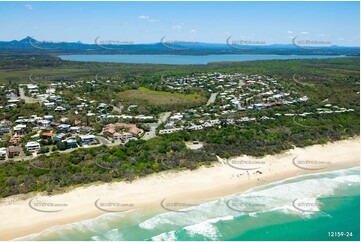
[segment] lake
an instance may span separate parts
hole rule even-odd
[[[243,61],[264,60],[276,60],[299,59],[316,59],[335,58],[346,57],[339,55],[340,56],[305,55],[263,55],[246,54],[242,55],[204,55],[200,56],[188,55],[64,55],[58,56],[64,60],[76,61],[97,62],[111,62],[122,63],[145,64],[176,64],[180,65],[203,64],[207,64],[211,62]]]

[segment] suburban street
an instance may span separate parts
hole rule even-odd
[[[37,102],[37,100],[33,98],[26,96],[25,93],[24,88],[23,88],[19,86],[19,90],[20,98],[24,100],[26,104],[27,103],[33,103]]]
[[[214,103],[218,94],[219,93],[212,93],[206,105],[207,106],[211,105],[210,104]]]
[[[151,129],[148,133],[147,135],[146,133],[143,137],[144,140],[148,140],[156,136],[156,130],[158,126],[162,123],[166,122],[166,121],[169,117],[171,113],[172,112],[167,112],[162,114],[161,114],[159,119],[157,123],[151,123],[147,125],[149,125]]]

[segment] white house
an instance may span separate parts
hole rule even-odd
[[[95,142],[95,136],[93,135],[80,135],[79,137],[81,141],[81,143],[85,144],[89,144]]]
[[[62,111],[66,111],[66,108],[59,106],[55,108],[54,111],[58,111],[61,112]]]
[[[43,119],[45,120],[39,120],[37,123],[39,127],[44,128],[49,127],[51,122],[52,121],[47,120]]]
[[[25,146],[28,151],[35,151],[40,150],[40,144],[37,142],[28,142]]]
[[[70,128],[70,125],[66,124],[62,124],[56,127],[58,128],[56,129],[66,131]]]
[[[45,114],[44,119],[52,121],[54,118],[54,116],[52,115],[46,115]]]
[[[178,121],[182,120],[183,116],[182,114],[178,113],[174,115],[169,118],[171,122],[172,121]]]
[[[73,126],[69,128],[69,131],[79,133],[81,129],[82,128],[77,126]]]
[[[26,125],[24,124],[19,124],[14,127],[14,131],[21,131],[25,129],[26,129]]]
[[[167,134],[182,130],[184,129],[181,128],[175,128],[171,129],[164,129],[159,131],[159,134]]]
[[[47,108],[51,108],[55,106],[55,103],[53,102],[46,102],[45,104],[44,102],[44,107]]]
[[[5,147],[1,147],[3,148],[0,148],[0,159],[5,159],[6,158],[7,150]]]

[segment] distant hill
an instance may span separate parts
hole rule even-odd
[[[21,40],[5,41],[0,41],[0,52],[4,54],[11,53],[38,54],[52,54],[56,55],[65,54],[166,54],[189,55],[227,54],[266,54],[289,55],[335,55],[360,56],[360,47],[354,47],[332,46],[322,47],[308,47],[298,46],[291,44],[254,45],[237,45],[230,43],[226,44],[202,43],[174,43],[162,42],[150,44],[124,44],[120,45],[110,44],[102,44],[98,43],[90,44],[86,44],[79,42],[51,42],[39,41],[29,36]]]

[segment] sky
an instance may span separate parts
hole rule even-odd
[[[359,46],[360,40],[360,9],[359,2],[0,2],[0,20],[1,24],[0,39],[4,41],[17,40],[30,36],[40,41],[51,42],[72,42],[95,43],[95,38],[99,42],[103,43],[107,41],[141,43],[153,43],[163,41],[174,41],[220,43],[226,43],[226,39],[230,37],[234,41],[256,41],[268,44],[291,44],[292,39],[297,36],[298,40],[327,41],[333,45],[350,46]]]

